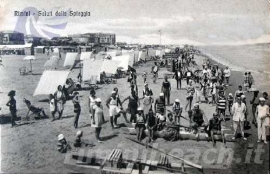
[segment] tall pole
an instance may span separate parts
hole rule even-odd
[[[160,46],[161,44],[161,30],[159,30],[160,38]]]

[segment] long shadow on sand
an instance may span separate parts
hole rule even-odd
[[[104,141],[106,141],[118,136],[117,134],[114,134],[110,135],[102,137],[100,138]]]

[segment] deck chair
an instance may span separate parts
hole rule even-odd
[[[28,111],[26,117],[27,118],[28,118],[32,115],[36,115],[40,120],[41,117],[41,113],[45,119],[46,117],[47,119],[47,114],[46,116],[45,112],[43,108],[34,107],[36,106],[32,105],[30,101],[26,99],[24,99],[24,101],[28,109]],[[31,111],[32,113],[29,115],[29,114]]]
[[[22,67],[20,68],[19,69],[20,75],[27,75],[28,73],[26,69],[26,67]]]

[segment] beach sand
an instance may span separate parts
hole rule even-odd
[[[45,108],[47,114],[49,114],[48,103],[37,102],[42,99],[47,99],[47,96],[32,96],[37,85],[41,74],[44,70],[43,65],[48,57],[43,55],[33,62],[33,71],[36,75],[19,76],[18,68],[24,65],[29,67],[29,62],[22,61],[22,57],[4,57],[3,62],[5,66],[1,71],[6,74],[0,76],[2,92],[0,95],[0,105],[3,109],[3,114],[8,114],[8,110],[5,104],[8,99],[7,92],[12,89],[17,91],[16,99],[18,104],[18,114],[22,119],[18,126],[12,129],[10,124],[1,124],[1,146],[2,162],[1,171],[11,173],[23,172],[24,173],[63,173],[72,172],[63,165],[65,154],[60,154],[57,150],[57,135],[63,133],[68,141],[72,143],[75,138],[75,133],[81,129],[84,133],[83,139],[96,146],[85,149],[89,152],[95,152],[101,149],[104,152],[108,152],[112,149],[118,147],[126,150],[139,149],[141,155],[145,148],[126,139],[125,137],[130,137],[135,138],[135,136],[124,134],[124,129],[118,129],[112,130],[109,121],[104,125],[100,135],[107,140],[100,144],[95,140],[94,129],[90,127],[90,119],[88,111],[87,102],[89,91],[80,91],[82,111],[79,121],[79,128],[74,130],[73,123],[73,105],[70,100],[66,103],[62,121],[61,119],[53,122],[49,119],[39,120],[32,119],[28,122],[24,121],[27,109],[22,100],[24,97],[31,100],[37,106]],[[157,139],[158,147],[168,152],[173,152],[177,155],[181,155],[178,150],[183,151],[184,158],[199,164],[203,165],[207,173],[207,168],[224,169],[224,173],[249,173],[245,170],[255,174],[257,170],[264,171],[268,170],[269,154],[269,148],[263,147],[266,151],[261,158],[264,162],[258,165],[253,162],[249,164],[244,163],[246,153],[249,144],[254,144],[253,150],[257,147],[256,140],[257,134],[254,126],[246,132],[253,134],[248,137],[248,142],[239,139],[236,143],[227,143],[227,149],[233,149],[236,157],[241,157],[242,161],[241,163],[223,161],[217,164],[218,154],[212,153],[207,154],[208,159],[214,159],[214,163],[205,162],[204,157],[206,152],[213,148],[211,142],[200,142],[189,140],[172,142],[168,142],[162,139]],[[130,94],[130,89],[126,78],[117,79],[117,84],[101,85],[97,92],[97,96],[101,98],[104,109],[105,119],[109,120],[108,110],[105,106],[105,101],[109,96],[114,87],[119,87],[120,98],[123,99]],[[153,91],[155,99],[159,95],[164,75],[168,71],[164,68],[161,69],[157,84],[153,84],[150,78],[150,68],[154,62],[148,62],[142,66],[137,67],[139,96],[142,97],[143,84],[143,80],[141,76],[144,70],[148,73],[148,79],[149,86]],[[184,107],[186,103],[185,96],[186,90],[177,90],[175,80],[169,79],[172,85],[171,99],[171,103],[178,97]],[[234,90],[241,78],[242,81],[242,74],[238,72],[233,72],[231,79],[233,86],[229,87],[229,92]],[[216,108],[204,103],[200,105],[208,118],[211,118],[215,109]],[[219,152],[225,150],[219,141],[215,150]],[[73,79],[77,76],[79,69],[74,69],[70,75]],[[199,56],[195,56],[197,63],[201,64],[203,58]],[[117,123],[124,123],[122,116]],[[231,122],[225,123],[230,129]],[[184,120],[183,125],[189,125]],[[127,101],[123,106],[127,108]],[[62,59],[60,65],[64,64]],[[251,97],[248,95],[248,102]],[[188,116],[185,111],[184,116]],[[144,138],[143,142],[147,141]]]

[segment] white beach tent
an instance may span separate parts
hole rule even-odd
[[[101,58],[101,60],[87,59],[88,60],[84,60],[83,73],[83,77],[82,75],[83,81],[87,81],[91,83],[89,84],[96,84],[98,80],[99,81],[100,81],[100,77],[101,69],[103,61]]]
[[[141,60],[145,61],[146,59],[146,52],[142,51],[139,51],[138,61]]]
[[[66,82],[66,80],[70,72],[71,71],[64,71],[46,70],[48,71],[44,71],[37,86],[33,95],[33,96],[40,95],[47,95],[52,94],[56,91],[58,86],[60,85],[64,85]]]
[[[161,50],[156,50],[156,56],[159,56],[161,59],[165,53],[165,50],[163,49]]]
[[[76,58],[78,54],[79,53],[67,53],[66,56],[64,63],[64,67],[72,67],[74,65]]]
[[[134,63],[136,63],[135,59],[135,55],[134,51],[128,51],[130,52],[125,52],[121,55],[128,55],[129,57],[129,66],[133,67]]]
[[[59,53],[59,48],[53,48],[53,52],[58,53]]]
[[[135,63],[137,63],[139,59],[138,60],[139,56],[139,52],[140,51],[136,50],[135,49],[134,54]]]
[[[102,64],[101,71],[102,73],[103,71],[107,74],[116,74],[118,67],[118,66],[120,63],[120,61],[112,60],[104,60]]]
[[[119,56],[123,53],[122,52],[118,50],[113,50],[115,51],[110,51],[106,52],[106,55],[109,56],[113,57],[118,56]]]
[[[120,56],[112,57],[112,60],[120,61],[120,65],[119,63],[118,68],[122,68],[123,71],[127,71],[128,70],[129,62],[129,57],[131,56],[127,55],[124,55]]]
[[[44,67],[47,69],[56,69],[58,67],[59,63],[59,57],[57,56],[51,56],[50,59],[45,62]]]
[[[94,58],[91,56],[93,55],[92,52],[81,52],[80,58],[81,62],[83,60]]]

